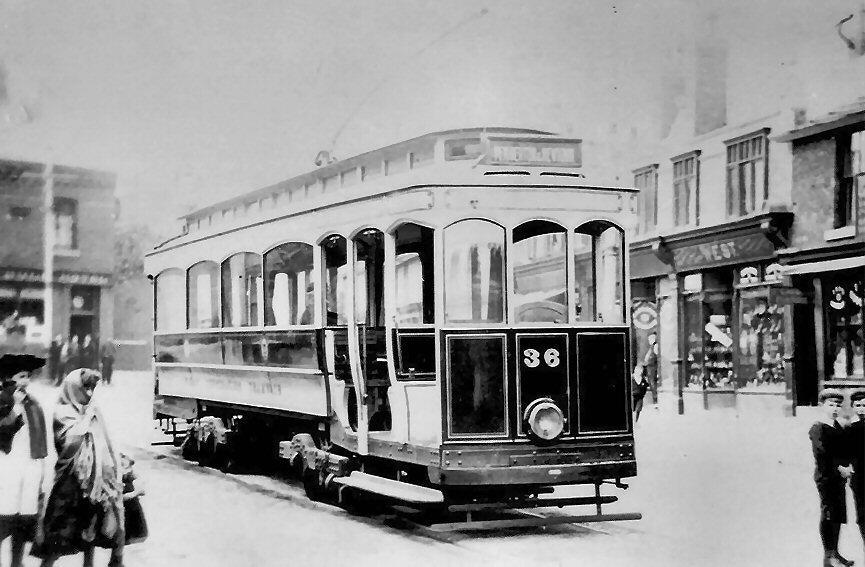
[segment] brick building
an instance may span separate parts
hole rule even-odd
[[[109,173],[80,168],[23,161],[0,160],[0,239],[3,243],[0,254],[0,347],[3,351],[44,353],[51,339],[59,335],[67,339],[76,336],[81,342],[87,334],[95,341],[113,337],[113,302],[111,284],[114,260],[114,222],[117,207],[114,196],[115,176]],[[46,283],[45,273],[54,274]]]

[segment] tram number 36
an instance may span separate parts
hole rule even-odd
[[[530,368],[537,368],[541,363],[541,354],[537,349],[528,348],[523,351],[523,363]],[[552,348],[544,350],[543,357],[543,361],[548,367],[553,368],[557,367],[560,363],[560,354],[558,349]]]

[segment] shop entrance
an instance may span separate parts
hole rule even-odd
[[[793,327],[796,331],[796,335],[795,358],[793,362],[792,377],[795,383],[796,395],[795,404],[800,406],[817,405],[818,382],[815,378],[817,374],[817,357],[815,340],[808,340],[808,330],[815,329],[815,323],[813,307],[810,303],[793,305]]]
[[[84,338],[88,334],[94,339],[97,330],[93,315],[71,315],[70,320],[70,326],[69,337],[77,336],[80,343]]]

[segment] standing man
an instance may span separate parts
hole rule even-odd
[[[846,479],[852,474],[847,464],[849,458],[845,449],[846,435],[837,420],[844,397],[840,390],[826,389],[820,392],[818,399],[822,412],[818,421],[812,425],[809,431],[815,463],[814,477],[820,501],[820,518],[819,529],[824,551],[824,567],[849,567],[853,563],[839,554],[838,545],[841,525],[847,521],[846,508]]]
[[[850,397],[852,407],[856,415],[857,419],[851,423],[847,430],[847,445],[853,472],[851,479],[851,487],[853,491],[858,524],[863,543],[865,545],[865,390],[853,391]]]
[[[113,365],[116,353],[116,349],[113,340],[106,340],[100,348],[101,369],[103,380],[105,384],[110,384],[113,372]]]
[[[653,402],[656,409],[658,406],[658,365],[659,347],[657,343],[657,334],[653,332],[647,336],[648,348],[643,363],[645,370],[646,378],[649,387],[652,393]]]
[[[29,355],[6,354],[0,357],[0,542],[11,535],[12,567],[21,567],[25,543],[35,538],[39,496],[45,475],[45,460],[48,445],[47,429],[43,410],[39,404],[28,392],[32,372],[45,365],[45,359]]]

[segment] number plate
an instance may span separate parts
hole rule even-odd
[[[523,417],[526,407],[533,401],[539,398],[551,398],[563,412],[566,418],[565,431],[570,431],[568,383],[569,366],[568,351],[569,342],[567,334],[518,334],[516,338],[517,343],[518,393],[520,432],[524,434]]]

